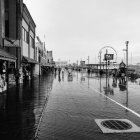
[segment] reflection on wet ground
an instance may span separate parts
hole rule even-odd
[[[129,119],[130,120],[139,126],[140,126],[140,122],[138,117],[124,108],[123,108],[114,102],[110,101],[109,98],[113,99],[115,101],[136,111],[140,110],[140,107],[131,105],[134,101],[136,95],[136,99],[140,98],[140,95],[136,92],[140,87],[136,87],[134,92],[132,93],[133,86],[129,81],[129,89],[123,89],[126,85],[119,85],[118,82],[114,85],[112,78],[106,79],[104,75],[100,77],[94,74],[87,75],[87,73],[81,72],[83,73],[76,72],[72,72],[72,78],[65,72],[64,78],[65,80],[60,82],[59,77],[54,80],[53,84],[53,88],[42,119],[40,125],[38,133],[37,138],[41,140],[73,140],[94,140],[92,139],[101,140],[113,140],[111,139],[122,140],[126,139],[129,140],[133,140],[131,139],[139,140],[140,134],[138,133],[113,134],[108,135],[101,133],[101,131],[95,123],[94,119],[113,118]],[[120,86],[125,86],[121,88]],[[139,104],[139,101],[136,103]]]
[[[101,140],[110,140],[114,139],[121,140],[127,139],[128,140],[133,140],[131,139],[139,140],[140,136],[140,133],[118,134],[114,134],[104,135],[95,123],[93,119],[108,118],[125,118],[130,120],[139,126],[140,126],[140,122],[138,117],[125,109],[117,105],[104,96],[102,94],[135,111],[140,114],[140,107],[139,103],[140,99],[140,93],[139,95],[140,86],[137,81],[133,83],[129,81],[127,90],[126,85],[122,85],[115,81],[111,78],[107,79],[103,74],[102,78],[97,75],[93,74],[88,75],[84,72],[73,72],[70,76],[65,70],[65,73],[60,75],[56,74],[45,75],[42,77],[33,80],[17,87],[10,88],[6,93],[0,95],[0,139],[5,140],[30,140],[34,138],[35,134],[37,134],[37,138],[41,140],[94,140],[92,139]]]
[[[52,76],[44,76],[39,79],[35,79],[25,83],[25,84],[18,86],[19,87],[14,87],[10,89],[5,93],[0,95],[0,139],[3,140],[29,140],[33,138],[37,127],[42,109],[44,105],[45,99],[46,101],[49,96],[50,92],[52,88],[53,78]]]

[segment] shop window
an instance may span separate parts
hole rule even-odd
[[[0,74],[5,74],[6,72],[6,63],[3,61],[1,61],[0,64]]]
[[[33,49],[34,47],[34,40],[30,35],[30,45]]]
[[[22,38],[25,42],[29,44],[29,33],[25,30],[27,29],[22,28]]]

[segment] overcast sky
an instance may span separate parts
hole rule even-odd
[[[42,41],[45,41],[47,51],[48,50],[53,50],[53,56],[56,61],[59,59],[74,62],[82,60],[87,60],[88,55],[90,59],[90,63],[98,63],[98,54],[101,48],[105,46],[110,46],[114,48],[117,52],[118,62],[125,58],[124,52],[121,50],[125,48],[125,41],[129,40],[129,63],[133,63],[140,62],[140,0],[24,0],[24,2],[27,6],[37,26],[36,31],[36,35],[40,37]],[[107,50],[111,52],[111,49]]]

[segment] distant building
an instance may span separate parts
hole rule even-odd
[[[60,61],[55,61],[56,68],[57,67],[63,67],[67,66],[67,61],[63,61],[59,60]]]
[[[37,36],[36,39],[36,46],[35,44],[36,51],[37,55],[36,53],[37,60],[39,63],[39,71],[40,75],[41,75],[43,71],[45,71],[43,72],[50,70],[53,66],[54,68],[53,53],[52,51],[47,51],[45,46],[45,42],[42,42],[40,38]]]
[[[103,63],[99,64],[86,64],[86,67],[92,69],[99,69],[103,70],[107,68],[108,69],[119,69],[119,64],[115,63],[116,64],[111,63],[108,65],[104,64],[106,63]],[[106,68],[106,66],[107,66],[107,67]]]
[[[53,63],[53,56],[52,51],[47,51],[47,55],[48,63]]]
[[[47,53],[44,42],[42,42],[40,38],[37,36],[37,40],[35,44],[36,50],[37,50],[36,53],[37,53],[36,56],[38,58],[36,58],[39,63],[44,66],[47,65]]]
[[[45,43],[41,41],[41,40],[38,36],[37,36],[36,40],[37,39],[36,43],[35,47],[36,45],[36,49],[38,53],[37,55],[36,53],[37,57],[37,61],[38,61],[40,66],[40,74],[42,74],[42,70],[41,72],[42,69],[41,68],[46,67],[48,66],[48,62],[47,53],[45,45]]]
[[[84,67],[85,65],[85,61],[80,61],[80,67]]]
[[[137,74],[140,74],[140,67],[139,63],[136,65],[128,65],[128,69],[134,70]]]
[[[79,65],[77,63],[73,63],[73,64],[71,65],[75,67]]]

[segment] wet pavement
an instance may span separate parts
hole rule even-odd
[[[106,78],[102,77],[102,79],[95,75],[91,75],[87,77],[87,73],[80,73],[74,72],[72,77],[68,77],[66,72],[64,76],[57,76],[53,83],[53,87],[46,107],[44,110],[43,116],[38,130],[37,137],[40,140],[113,140],[111,139],[118,140],[140,140],[140,133],[129,133],[103,134],[102,132],[95,122],[95,119],[128,119],[133,122],[140,127],[140,118],[107,98],[108,97],[117,101],[123,105],[130,108],[139,113],[140,109],[139,104],[140,94],[136,91],[139,91],[139,85],[131,85],[131,82],[129,82],[129,90],[125,90],[124,87],[120,87],[118,86],[114,88],[112,85],[112,80],[110,77],[109,86],[114,91],[107,94],[104,92],[106,85]],[[102,96],[105,95],[107,96]]]
[[[106,119],[110,118],[115,119],[128,119],[133,122],[140,127],[140,117],[131,112],[127,110],[121,106],[110,100],[111,99],[127,107],[140,114],[140,108],[139,104],[140,98],[140,94],[139,92],[140,88],[139,81],[135,82],[129,82],[128,90],[122,85],[118,85],[118,82],[114,87],[112,77],[108,81],[108,85],[105,77],[98,77],[96,74],[88,75],[84,72],[83,73],[77,72],[73,72],[72,76],[68,76],[67,72],[65,72],[64,75],[54,75],[50,74],[30,81],[23,84],[17,87],[10,88],[6,93],[0,95],[0,140],[31,140],[35,138],[41,140],[113,140],[140,140],[140,133],[129,133],[107,134],[103,134],[102,132],[95,122],[95,119]],[[111,92],[105,92],[106,86],[109,87]]]
[[[30,81],[28,81],[22,85],[20,85],[17,87],[13,87],[3,94],[0,95],[0,140],[29,140],[34,139],[34,136],[40,119],[41,113],[45,104],[49,97],[50,92],[52,88],[53,78],[52,76],[44,76],[39,79],[35,79]]]

